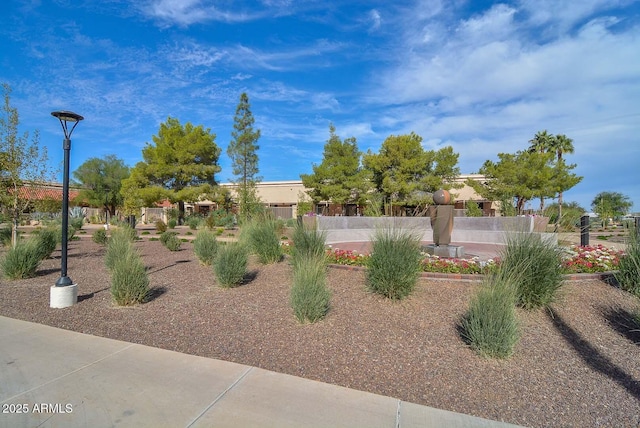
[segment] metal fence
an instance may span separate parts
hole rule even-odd
[[[275,218],[288,219],[294,218],[293,217],[293,207],[267,207],[267,209],[271,211]]]

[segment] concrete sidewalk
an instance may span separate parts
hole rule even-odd
[[[201,427],[506,427],[510,425],[405,402],[391,398],[233,363],[190,355],[78,333],[0,316],[0,427]]]

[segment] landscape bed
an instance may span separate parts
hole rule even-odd
[[[104,248],[86,237],[69,243],[69,275],[79,286],[79,302],[67,309],[49,309],[49,288],[59,276],[60,250],[41,264],[36,278],[14,281],[0,280],[0,314],[80,332],[249,365],[394,397],[420,404],[526,426],[597,426],[636,427],[640,422],[640,335],[632,317],[639,307],[637,298],[599,280],[567,282],[554,309],[529,312],[518,310],[523,335],[512,358],[502,361],[480,358],[461,340],[457,326],[478,283],[421,279],[411,297],[395,303],[366,291],[364,272],[329,268],[328,284],[332,292],[331,309],[324,320],[314,324],[298,324],[288,303],[292,272],[287,261],[263,266],[251,261],[249,281],[237,288],[223,289],[217,286],[211,268],[198,264],[190,243],[184,243],[180,251],[170,252],[158,242],[142,241],[135,243],[148,270],[153,293],[150,302],[129,308],[114,306],[109,290],[110,276],[104,264]]]

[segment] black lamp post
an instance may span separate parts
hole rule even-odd
[[[68,111],[55,111],[50,114],[59,119],[64,133],[63,148],[64,152],[63,179],[63,193],[62,216],[62,222],[61,275],[54,287],[64,287],[72,285],[73,281],[67,276],[68,224],[69,186],[69,161],[71,145],[71,134],[79,122],[84,119],[81,115]],[[70,131],[68,128],[69,121],[73,123]]]

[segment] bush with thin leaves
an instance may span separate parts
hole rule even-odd
[[[278,233],[279,229],[277,221],[267,216],[254,219],[244,224],[241,235],[241,239],[250,250],[257,256],[260,263],[267,264],[279,262],[282,258],[283,254]]]
[[[32,238],[26,241],[18,241],[16,245],[8,251],[0,262],[0,267],[5,278],[12,279],[12,280],[30,278],[35,276],[38,267],[42,260],[42,253],[39,249],[36,240]]]
[[[171,251],[179,251],[181,247],[181,243],[182,241],[174,234],[170,234],[167,239],[166,238],[163,242],[161,238],[161,240],[165,247]]]
[[[115,262],[111,270],[111,294],[115,303],[121,306],[125,306],[137,304],[145,302],[149,294],[149,279],[144,265],[139,255],[132,249],[131,244],[127,242],[129,249],[119,258]]]
[[[221,246],[213,263],[213,269],[219,284],[223,287],[233,287],[241,284],[247,272],[248,256],[246,248],[242,245],[238,243],[231,243]]]
[[[369,290],[392,299],[401,299],[409,295],[416,285],[421,269],[420,264],[422,259],[419,238],[410,232],[392,228],[384,228],[375,232],[372,244],[372,251],[367,265],[366,278],[367,286]]]
[[[548,306],[556,300],[559,291],[563,284],[563,280],[561,268],[562,260],[562,251],[555,243],[547,241],[543,236],[537,233],[509,233],[506,239],[506,245],[500,256],[500,268],[506,276],[513,278],[516,285],[516,300],[518,305],[526,309],[534,309]]]
[[[302,323],[307,322],[313,323],[321,319],[327,314],[330,304],[331,293],[326,284],[326,264],[323,256],[311,255],[313,256],[299,256],[294,264],[293,283],[290,296],[290,303],[293,309],[294,314],[298,321]]]
[[[295,264],[298,259],[315,258],[325,259],[325,247],[326,233],[313,228],[308,228],[301,224],[297,224],[292,238],[294,246],[291,254]]]
[[[105,245],[107,243],[108,239],[107,235],[106,230],[102,229],[99,229],[94,232],[92,236],[92,240],[96,243],[101,245]]]
[[[5,246],[9,246],[11,243],[11,228],[7,227],[0,227],[0,245]]]
[[[130,234],[124,228],[113,231],[108,241],[105,256],[105,263],[108,269],[112,270],[118,261],[120,259],[126,256],[131,250]]]
[[[619,284],[620,288],[633,294],[640,298],[640,240],[639,231],[634,227],[630,227],[625,254],[619,259],[618,270],[614,275],[616,280]]]
[[[515,310],[516,296],[516,286],[513,279],[501,272],[497,272],[486,277],[481,287],[472,298],[469,309],[460,323],[460,332],[464,340],[481,356],[495,358],[507,358],[512,355],[515,347],[520,337],[519,328]]]
[[[202,230],[197,234],[196,238],[193,242],[193,246],[194,252],[202,264],[211,266],[215,259],[218,249],[218,244],[215,233],[208,230]]]
[[[76,230],[74,231],[81,230],[84,224],[84,218],[82,217],[71,217],[70,216],[68,225],[72,227]]]
[[[158,233],[162,233],[166,232],[167,229],[167,225],[164,221],[159,219],[155,222],[155,226],[156,230]]]
[[[56,229],[47,228],[38,231],[34,236],[35,244],[40,254],[41,260],[48,258],[53,252],[56,248],[57,244],[57,237],[60,232]]]
[[[167,231],[165,232],[163,232],[160,236],[160,241],[164,247],[165,246],[166,246],[168,241],[173,238],[175,239],[177,236],[177,232]]]

